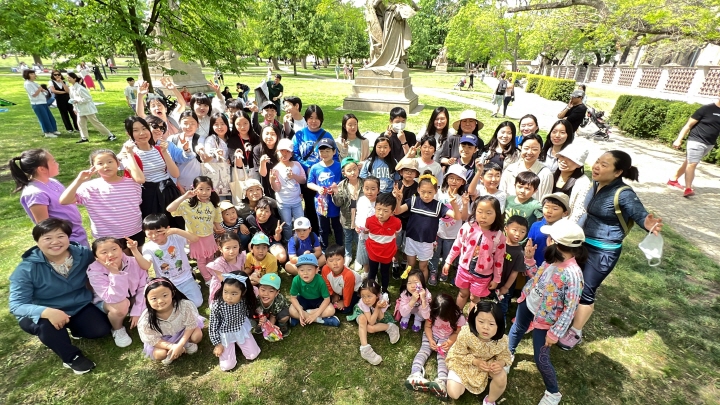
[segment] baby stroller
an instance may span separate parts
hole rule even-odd
[[[593,108],[588,106],[587,109],[586,117],[584,117],[582,122],[580,126],[584,128],[590,121],[598,128],[596,132],[587,136],[589,138],[598,138],[607,141],[610,139],[610,128],[603,118],[604,116],[604,111],[597,111]]]
[[[464,77],[462,77],[458,83],[453,87],[453,90],[460,90],[462,91],[465,86],[466,82],[466,78]]]

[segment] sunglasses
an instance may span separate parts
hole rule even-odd
[[[167,126],[158,124],[152,124],[150,125],[152,129],[159,129],[163,131],[165,131],[167,128]]]
[[[51,75],[56,76],[61,76],[61,74],[59,73],[54,73]]]

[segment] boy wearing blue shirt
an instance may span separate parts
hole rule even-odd
[[[326,258],[322,250],[319,239],[316,234],[311,231],[311,225],[309,219],[305,217],[300,217],[294,221],[294,227],[295,235],[291,237],[288,243],[288,253],[289,259],[284,268],[287,273],[293,275],[297,275],[297,269],[296,265],[299,257],[304,254],[313,254],[317,259],[319,268],[326,264]]]
[[[551,225],[563,218],[569,216],[569,196],[561,192],[554,192],[556,193],[544,195],[541,199],[542,203],[543,219],[532,224],[528,233],[528,240],[532,239],[533,244],[537,247],[534,256],[536,263],[544,263],[544,252],[547,245],[547,239],[548,235],[543,234],[539,229],[544,225]]]
[[[317,192],[315,199],[315,206],[319,224],[320,242],[323,250],[326,249],[328,244],[331,228],[336,240],[343,240],[344,236],[343,229],[340,220],[340,209],[336,206],[332,200],[331,195],[337,191],[337,186],[342,179],[341,168],[340,163],[334,159],[337,148],[333,138],[322,138],[317,145],[321,161],[313,165],[308,172],[307,188]]]

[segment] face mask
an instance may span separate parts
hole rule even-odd
[[[404,122],[399,122],[401,123],[394,123],[393,122],[392,127],[396,133],[397,132],[404,130],[404,129],[406,125]]]

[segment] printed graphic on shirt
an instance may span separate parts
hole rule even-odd
[[[160,263],[159,273],[161,273],[156,276],[161,276],[170,278],[170,274],[174,272],[180,272],[182,269],[182,259],[177,256],[177,248],[172,245],[168,247],[167,252],[160,249],[155,250],[154,254],[158,259]]]

